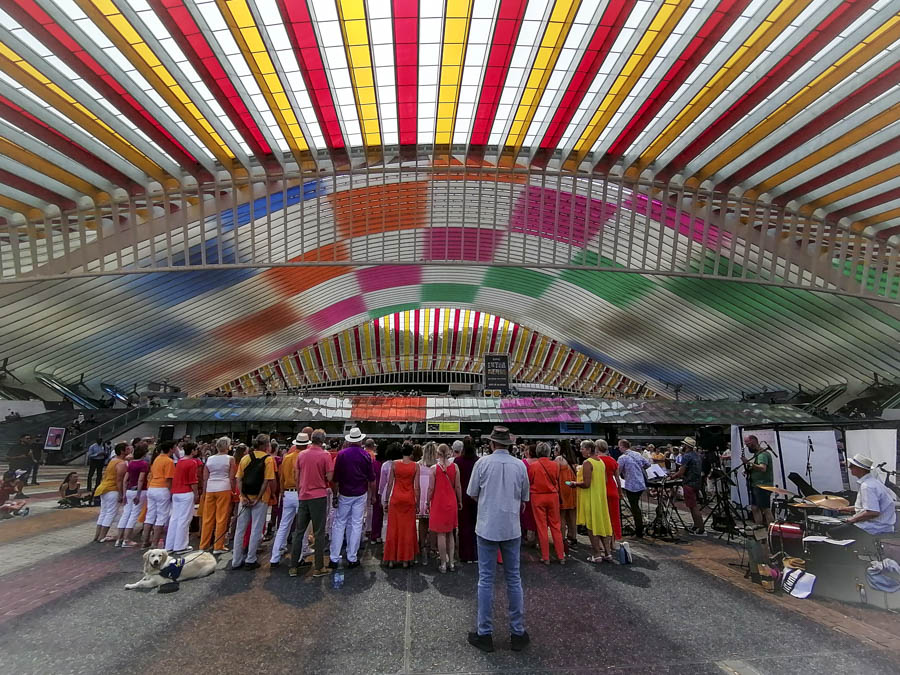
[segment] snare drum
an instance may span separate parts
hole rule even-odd
[[[844,522],[840,519],[829,516],[819,515],[808,515],[809,527],[809,534],[826,535],[831,528]]]
[[[783,522],[785,523],[770,523],[768,527],[768,542],[770,554],[783,551],[786,555],[796,557],[804,557],[803,543],[804,529],[804,524]]]

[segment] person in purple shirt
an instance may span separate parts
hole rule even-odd
[[[333,505],[336,509],[331,530],[330,557],[330,568],[338,568],[341,558],[341,551],[346,534],[346,550],[349,568],[360,566],[357,556],[360,543],[367,500],[374,505],[375,493],[375,467],[371,455],[361,446],[366,436],[355,426],[345,437],[348,445],[338,453],[334,466],[333,481],[338,485],[338,493],[334,498]]]

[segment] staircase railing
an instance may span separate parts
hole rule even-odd
[[[92,443],[100,438],[108,439],[120,432],[135,425],[155,410],[149,407],[138,407],[129,409],[122,414],[65,440],[60,451],[52,453],[48,458],[48,463],[59,464],[65,464],[69,463],[85,454]]]

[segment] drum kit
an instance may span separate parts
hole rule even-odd
[[[843,519],[822,513],[826,511],[839,511],[851,506],[845,498],[839,496],[817,494],[801,497],[786,489],[775,486],[758,486],[762,489],[770,492],[774,495],[773,512],[776,516],[776,521],[769,524],[767,536],[770,554],[779,552],[787,556],[804,557],[808,552],[803,542],[804,536],[815,535],[826,536],[830,528],[843,523]]]

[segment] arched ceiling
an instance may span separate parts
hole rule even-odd
[[[107,217],[116,200],[226,176],[239,177],[255,172],[314,171],[460,154],[475,161],[586,173],[616,171],[635,178],[711,185],[792,206],[802,215],[821,214],[844,226],[886,237],[900,233],[900,165],[896,162],[900,97],[900,21],[894,1],[784,0],[155,0],[7,0],[0,11],[0,215],[18,224],[20,214],[39,223],[81,206],[81,227]]]
[[[416,0],[8,0],[0,9],[0,276],[0,353],[20,375],[36,370],[75,380],[82,374],[123,386],[164,377],[198,395],[345,329],[391,312],[448,307],[490,313],[528,327],[660,392],[673,385],[707,399],[802,385],[808,391],[841,382],[900,376],[898,111],[900,107],[899,18],[895,3],[818,0],[622,1]]]
[[[256,395],[285,388],[313,388],[325,385],[351,385],[358,382],[392,381],[392,376],[405,373],[431,373],[435,382],[451,382],[447,374],[466,373],[475,375],[474,382],[483,374],[484,354],[508,354],[510,382],[532,384],[567,392],[613,397],[652,397],[656,394],[637,382],[553,339],[497,316],[484,312],[444,308],[407,309],[395,307],[396,311],[352,327],[294,351],[224,384],[216,392],[220,394]]]

